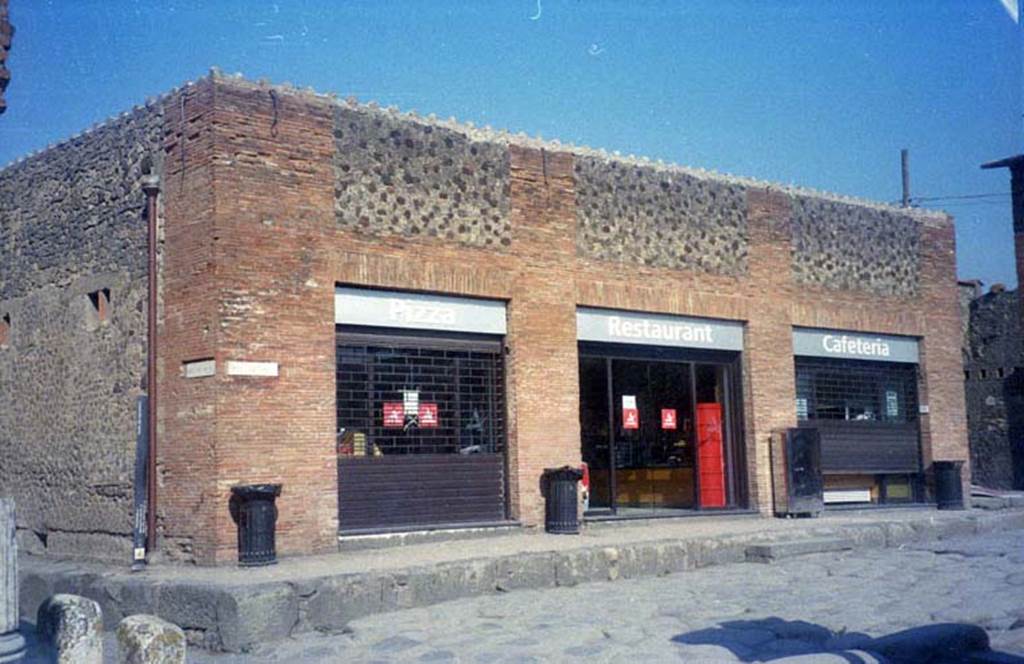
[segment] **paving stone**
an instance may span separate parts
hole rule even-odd
[[[384,639],[373,644],[372,649],[375,651],[390,653],[399,653],[418,646],[421,644],[421,641],[409,638],[405,636],[393,636]]]
[[[676,649],[677,656],[684,661],[697,662],[729,662],[748,661],[751,651],[740,646],[732,647],[727,647],[715,645],[687,644],[679,644]]]

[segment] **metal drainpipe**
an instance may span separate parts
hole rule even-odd
[[[147,382],[148,404],[148,437],[149,441],[147,477],[147,540],[146,547],[150,555],[156,549],[156,503],[157,499],[156,480],[157,436],[156,432],[157,396],[157,365],[156,360],[157,328],[157,200],[160,189],[160,177],[155,174],[147,174],[142,177],[141,186],[147,197],[148,249],[148,303],[147,326]]]

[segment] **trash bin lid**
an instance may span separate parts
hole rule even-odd
[[[252,484],[250,485],[238,485],[231,487],[232,493],[240,498],[245,499],[260,497],[276,497],[280,495],[282,486],[281,484]]]
[[[571,480],[579,480],[583,478],[583,473],[581,469],[566,465],[559,468],[548,468],[544,470],[543,475],[548,479]]]

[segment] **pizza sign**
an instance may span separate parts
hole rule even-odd
[[[676,409],[661,409],[661,428],[664,430],[677,430],[677,416]]]

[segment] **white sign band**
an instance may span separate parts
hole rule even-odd
[[[797,356],[825,357],[908,363],[919,363],[919,342],[916,338],[903,336],[871,334],[843,331],[805,328],[793,328],[793,353]]]
[[[591,341],[738,351],[743,350],[743,324],[739,322],[627,311],[586,308],[577,308],[577,338],[582,341]]]
[[[337,324],[477,333],[501,335],[506,334],[506,315],[504,302],[493,300],[344,287],[337,287],[335,295],[335,320]]]

